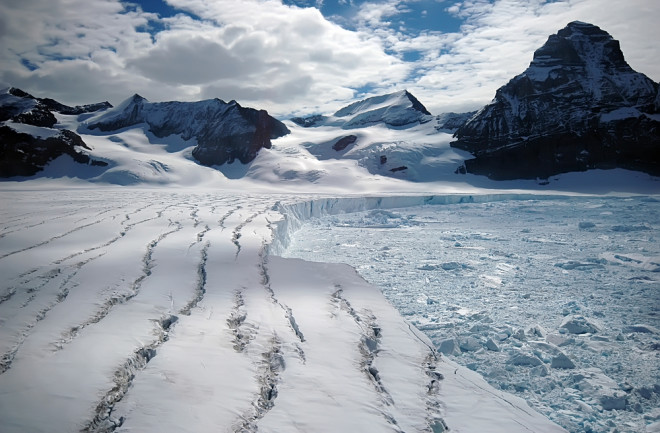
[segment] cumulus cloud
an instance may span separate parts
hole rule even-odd
[[[570,21],[579,20],[595,23],[618,39],[630,66],[656,80],[660,80],[660,64],[654,37],[660,4],[651,0],[612,2],[608,0],[470,0],[445,2],[447,13],[464,21],[459,32],[422,31],[410,34],[406,29],[404,16],[414,4],[436,0],[387,0],[351,2],[353,15],[330,21],[320,13],[321,1],[307,3],[318,8],[289,6],[275,0],[165,0],[182,14],[163,18],[118,0],[5,0],[0,6],[0,80],[40,95],[53,97],[71,105],[107,99],[116,104],[136,91],[152,101],[173,100],[192,100],[218,97],[269,110],[277,115],[331,112],[355,97],[408,88],[434,113],[477,109],[493,97],[496,89],[527,67],[536,48]]]

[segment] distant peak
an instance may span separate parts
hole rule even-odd
[[[133,100],[131,101],[137,103],[144,101],[146,102],[147,101],[146,98],[143,97],[137,93],[136,93],[129,99]]]
[[[592,24],[580,21],[572,21],[563,29],[559,30],[557,34],[558,36],[568,38],[574,35],[584,35],[590,37],[604,37],[612,38],[608,33],[597,26]]]
[[[416,97],[406,90],[404,90],[404,95],[411,101],[413,108],[427,115],[431,115],[431,114],[426,108]]]
[[[8,93],[14,96],[24,98],[35,99],[35,97],[28,93],[18,88],[12,87],[10,87],[7,92]]]

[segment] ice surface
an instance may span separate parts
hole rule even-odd
[[[654,198],[563,197],[549,200],[527,199],[415,207],[353,213],[319,212],[330,216],[312,219],[294,234],[285,255],[319,261],[350,263],[369,281],[377,285],[405,317],[426,333],[440,350],[454,360],[482,374],[491,384],[526,399],[531,405],[572,432],[599,431],[645,432],[648,424],[657,420],[652,414],[660,403],[660,336],[656,330],[660,324],[660,244],[658,238],[660,203]]]
[[[431,341],[402,317],[375,286],[368,284],[350,266],[314,263],[269,255],[289,239],[298,222],[317,212],[368,209],[429,201],[457,201],[462,197],[413,197],[320,199],[311,203],[308,196],[298,195],[156,189],[141,187],[56,189],[41,191],[37,185],[2,188],[0,200],[11,205],[0,208],[0,431],[4,432],[217,431],[411,432],[456,431],[527,432],[557,432],[564,431],[511,394],[493,389],[477,374],[442,357],[433,349]],[[398,217],[394,211],[374,210],[369,218],[387,222]],[[617,406],[617,395],[602,397]],[[595,374],[587,379],[599,384],[602,378]]]

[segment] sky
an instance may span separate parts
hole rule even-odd
[[[660,2],[656,0],[204,0],[3,0],[0,4],[0,85],[18,87],[40,97],[50,97],[69,105],[93,103],[106,100],[115,105],[137,92],[152,102],[176,100],[190,101],[213,98],[238,101],[241,105],[264,109],[281,119],[295,115],[328,114],[356,99],[406,89],[415,95],[432,113],[475,111],[492,100],[496,90],[528,66],[536,49],[570,21],[579,20],[597,25],[617,39],[630,66],[660,82],[660,54],[656,44],[660,37]]]

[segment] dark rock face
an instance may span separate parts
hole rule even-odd
[[[322,115],[312,115],[314,116],[302,117],[296,117],[289,119],[293,122],[301,126],[305,127],[309,127],[318,126],[323,123],[324,120],[328,118]]]
[[[545,45],[536,51],[529,68],[497,91],[493,102],[485,107],[457,130],[452,146],[471,152],[476,158],[466,161],[464,169],[469,173],[482,174],[494,179],[545,178],[560,173],[598,168],[606,169],[619,167],[660,175],[660,113],[658,85],[643,74],[635,72],[625,61],[618,42],[598,27],[580,22],[573,22],[549,38]]]
[[[7,126],[0,126],[0,177],[31,176],[42,170],[46,164],[64,154],[71,156],[77,163],[99,166],[107,166],[106,162],[93,160],[87,155],[75,148],[77,147],[83,148],[90,149],[77,134],[68,130],[61,130],[58,135],[44,139],[27,134],[18,132]]]
[[[339,139],[332,147],[335,151],[342,151],[346,149],[349,145],[354,144],[357,140],[357,136],[353,135],[349,135]]]
[[[70,155],[77,163],[99,166],[107,166],[107,162],[92,160],[88,155],[84,153],[83,149],[91,150],[77,134],[65,129],[53,130],[49,131],[46,138],[36,137],[27,133],[20,132],[9,126],[3,125],[0,128],[0,177],[31,176],[42,170],[46,164],[62,155]],[[17,88],[10,88],[0,95],[0,122],[11,121],[16,123],[51,129],[55,127],[57,120],[53,112],[64,114],[81,114],[106,109],[112,106],[107,102],[83,106],[70,107],[50,99],[37,98]]]
[[[53,112],[69,115],[76,115],[104,110],[113,107],[109,102],[105,102],[80,106],[71,107],[49,98],[37,98],[22,90],[13,87],[8,89],[7,94],[0,105],[0,121],[12,120],[18,123],[23,123],[35,126],[46,127],[52,128],[57,122]]]
[[[151,103],[137,94],[115,108],[91,120],[87,127],[91,130],[97,129],[104,132],[108,132],[139,124],[144,123],[154,135],[161,138],[174,134],[179,135],[185,140],[195,138],[198,143],[191,154],[203,165],[220,165],[238,160],[244,164],[253,160],[261,148],[271,148],[271,140],[290,133],[285,125],[268,115],[266,111],[242,107],[234,101],[227,103],[218,99],[195,102],[173,102]]]
[[[435,117],[437,122],[436,129],[439,131],[443,130],[450,131],[455,131],[459,128],[463,126],[468,120],[476,114],[476,111],[462,113],[458,113],[450,112],[441,114]]]

